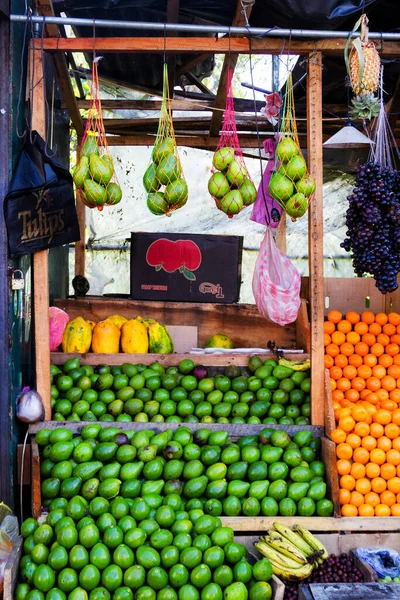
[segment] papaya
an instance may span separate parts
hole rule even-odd
[[[85,179],[84,184],[84,188],[85,196],[90,204],[87,205],[91,207],[99,206],[103,206],[107,200],[107,193],[104,187],[98,183],[89,179]]]
[[[86,322],[91,326],[92,332],[95,326],[96,326],[96,322],[90,320],[86,320]]]
[[[89,157],[94,154],[99,156],[99,151],[97,143],[97,140],[95,136],[88,133],[88,134],[85,141],[82,146],[81,151],[81,157]]]
[[[92,329],[89,323],[81,317],[78,317],[68,323],[64,331],[62,342],[62,346],[63,352],[72,353],[85,353],[89,351],[92,340]]]
[[[107,205],[115,205],[119,203],[121,201],[122,197],[122,191],[119,185],[113,182],[110,182],[107,187]]]
[[[113,315],[109,317],[107,317],[107,320],[110,320],[121,329],[122,325],[128,321],[125,317],[118,315]]]
[[[166,326],[159,323],[153,319],[143,319],[137,316],[137,320],[141,321],[146,326],[149,340],[149,353],[169,354],[174,352],[174,348],[173,343]]]
[[[90,155],[89,166],[90,172],[93,178],[97,183],[107,186],[111,179],[113,175],[113,170],[100,156],[94,155]]]
[[[147,328],[145,324],[136,319],[132,319],[124,323],[121,328],[121,348],[124,353],[140,354],[144,354],[148,352],[149,342]]]
[[[92,351],[96,353],[114,354],[119,352],[119,345],[121,333],[119,327],[111,320],[107,319],[97,323],[93,331],[92,338]]]
[[[82,156],[79,162],[76,166],[73,173],[73,179],[75,184],[77,188],[83,189],[84,181],[89,175],[89,158],[86,156]]]

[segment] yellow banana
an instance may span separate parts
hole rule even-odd
[[[305,579],[311,575],[313,569],[311,565],[305,565],[299,569],[291,570],[277,565],[272,561],[270,561],[272,566],[274,575],[288,581],[300,581]]]
[[[279,366],[284,366],[292,369],[296,371],[305,371],[310,369],[311,365],[310,359],[306,359],[305,361],[291,361],[284,358],[280,358],[279,361]]]
[[[265,542],[271,547],[278,552],[289,558],[302,565],[307,564],[307,559],[303,553],[300,550],[285,539],[278,539],[274,537],[267,536],[262,540]]]
[[[298,533],[306,542],[310,546],[319,553],[321,558],[324,560],[328,558],[328,552],[324,545],[314,536],[311,532],[297,524],[295,528]]]
[[[278,565],[282,568],[287,569],[297,569],[303,567],[299,563],[278,552],[268,544],[263,542],[257,542],[253,544],[257,550],[265,557],[272,561]]]
[[[314,555],[315,550],[302,536],[297,533],[293,531],[288,527],[278,522],[274,523],[275,529],[285,538],[294,545],[307,557]]]

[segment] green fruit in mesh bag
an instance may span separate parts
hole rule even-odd
[[[76,166],[73,173],[73,179],[75,184],[79,189],[83,188],[84,181],[89,175],[89,160],[87,156],[82,156],[79,162]]]
[[[167,213],[168,209],[168,205],[164,198],[164,194],[159,192],[157,192],[148,194],[147,205],[150,211],[155,215],[159,216]]]
[[[173,138],[168,137],[158,143],[154,146],[152,154],[152,159],[155,163],[159,163],[169,155],[173,154],[175,145]]]
[[[172,182],[165,188],[164,195],[164,199],[170,207],[180,208],[186,204],[188,197],[188,188],[185,179],[181,178]]]
[[[215,152],[213,159],[213,167],[220,171],[224,171],[234,159],[234,149],[229,147],[223,147]]]
[[[106,186],[110,181],[113,175],[113,169],[100,157],[96,155],[91,155],[89,162],[90,172],[94,180],[98,183]]]
[[[173,154],[169,154],[166,158],[162,159],[158,165],[156,171],[156,176],[161,183],[161,184],[166,185],[179,178],[181,173],[181,169],[178,158]]]
[[[232,190],[226,194],[224,198],[220,201],[221,210],[228,215],[233,215],[239,213],[243,207],[243,199],[239,190]]]
[[[303,194],[308,198],[310,196],[314,193],[316,188],[314,179],[310,176],[306,176],[308,177],[304,177],[295,183],[296,191]]]
[[[122,197],[122,191],[119,185],[113,182],[110,182],[107,187],[106,192],[107,190],[107,204],[110,205],[115,205],[119,203],[121,201]]]
[[[272,197],[276,200],[286,202],[293,195],[294,189],[293,183],[290,179],[278,172],[276,172],[271,175],[269,186],[269,192]]]
[[[288,214],[294,219],[298,218],[304,215],[307,210],[308,204],[307,199],[304,194],[296,193],[286,202],[285,209]]]
[[[255,202],[257,195],[257,191],[253,183],[250,179],[246,178],[239,190],[242,196],[243,200],[243,204],[246,206],[253,204]]]
[[[292,157],[290,161],[286,164],[286,176],[293,181],[296,181],[301,179],[305,176],[307,171],[307,167],[305,159],[301,155],[297,155]]]
[[[147,192],[149,193],[158,191],[161,185],[160,181],[156,178],[156,172],[157,164],[151,163],[147,169],[143,177],[143,184]]]
[[[226,174],[227,179],[230,184],[234,186],[239,188],[244,182],[247,177],[248,179],[248,174],[245,166],[239,160],[235,159],[229,164]]]
[[[106,203],[107,199],[107,194],[106,190],[103,186],[96,182],[89,179],[84,180],[84,192],[87,199],[92,205],[97,206],[102,206]]]
[[[104,154],[102,157],[103,162],[114,172],[114,165],[113,160],[111,156],[107,154]]]
[[[227,179],[224,174],[220,172],[216,172],[210,177],[208,184],[208,190],[211,195],[216,198],[222,198],[228,193],[230,188],[229,183]]]
[[[94,154],[99,156],[99,151],[97,143],[97,140],[95,136],[88,134],[85,141],[82,146],[81,151],[81,156],[84,156],[89,157]]]
[[[278,143],[275,154],[277,159],[283,162],[289,162],[293,156],[299,154],[299,149],[294,140],[289,137],[285,137]]]

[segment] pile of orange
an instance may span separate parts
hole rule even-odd
[[[362,313],[348,312],[344,318],[339,311],[331,310],[324,325],[325,341],[325,368],[329,368],[334,411],[337,427],[331,434],[331,439],[336,443],[337,467],[340,480],[340,492],[341,514],[345,516],[400,516],[400,315],[396,313],[374,315],[370,310]]]

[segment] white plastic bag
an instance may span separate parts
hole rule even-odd
[[[252,284],[253,292],[259,312],[265,318],[282,326],[289,324],[296,320],[300,304],[300,293],[301,279],[300,274],[284,253],[279,250],[275,243],[271,229],[267,227],[264,237],[261,243],[258,257],[256,261]]]

